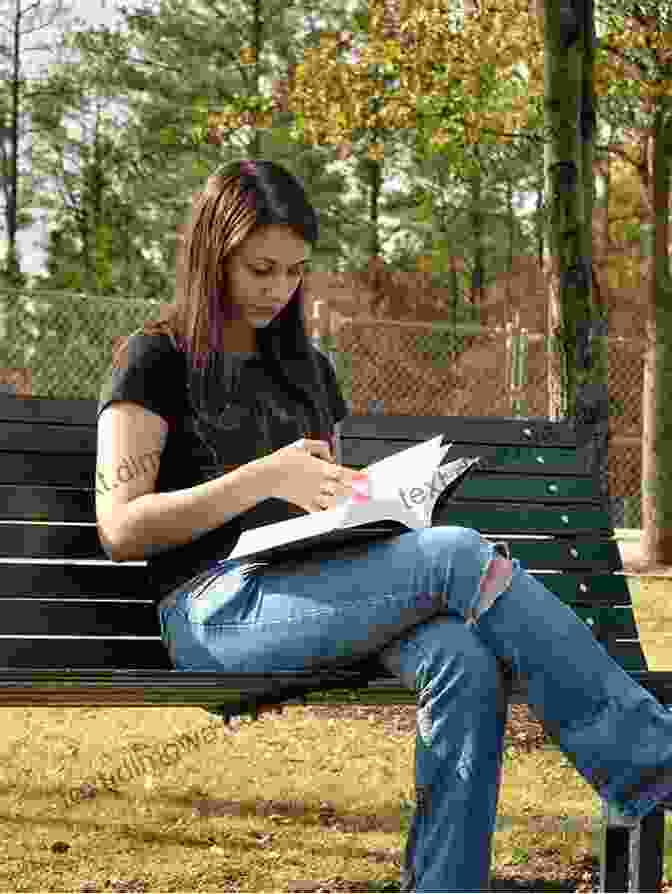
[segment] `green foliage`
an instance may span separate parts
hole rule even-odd
[[[530,861],[530,855],[528,849],[517,846],[515,846],[512,851],[509,861],[511,865],[519,865],[527,863]]]
[[[610,397],[609,402],[609,411],[610,417],[616,418],[623,415],[625,411],[625,405],[624,401],[616,398]]]
[[[402,837],[404,841],[408,834],[415,809],[415,804],[411,801],[403,798],[400,803],[400,828]]]
[[[415,340],[415,348],[419,353],[430,353],[434,366],[446,366],[453,362],[456,356],[464,350],[465,344],[464,336],[459,335],[453,331],[442,329],[417,336]]]
[[[638,496],[624,496],[624,528],[642,529],[641,504],[641,498]]]

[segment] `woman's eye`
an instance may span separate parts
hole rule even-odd
[[[271,273],[272,268],[267,269],[263,270],[260,270],[256,268],[251,268],[254,273],[259,276],[263,276],[268,275]],[[294,275],[299,276],[308,271],[305,267],[303,270],[294,271]]]

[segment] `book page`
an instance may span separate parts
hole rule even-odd
[[[428,484],[434,475],[439,464],[452,445],[440,446],[444,435],[439,435],[429,440],[413,446],[375,463],[366,468],[369,473],[369,492],[372,500],[396,498],[404,512],[410,511],[416,519],[416,527],[427,527],[427,504],[418,491],[428,492],[432,489]]]
[[[227,558],[234,559],[275,547],[294,540],[299,540],[330,531],[342,526],[348,513],[348,507],[344,505],[321,512],[310,513],[304,516],[298,516],[285,521],[276,522],[243,531],[236,545]]]
[[[426,514],[426,525],[430,526],[433,513],[436,505],[444,490],[453,482],[460,477],[472,466],[480,462],[480,457],[459,457],[453,461],[437,468],[432,478],[432,483],[428,482],[425,488],[426,494],[424,498],[424,503]]]
[[[452,445],[441,446],[443,434],[367,466],[368,480],[353,483],[353,494],[339,498],[331,509],[245,530],[228,558],[233,559],[246,556],[301,539],[305,539],[340,528],[347,528],[387,519],[399,521],[410,529],[428,526],[432,508],[438,495],[432,500],[418,500],[418,493],[414,493],[415,500],[405,496],[407,492],[422,487],[430,493],[432,488],[427,485],[435,475],[438,465]],[[451,463],[446,469],[456,464]]]
[[[336,501],[335,506],[355,506],[367,499],[377,502],[395,499],[399,500],[399,511],[405,514],[410,509],[418,527],[425,526],[427,517],[425,507],[413,502],[404,495],[413,488],[425,487],[452,444],[441,446],[442,434],[426,441],[412,446],[371,464],[364,469],[368,474],[368,481],[363,485],[355,486],[355,494],[351,496],[343,496]]]

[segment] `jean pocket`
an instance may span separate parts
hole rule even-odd
[[[206,570],[204,579],[197,578],[194,584],[194,589],[190,594],[191,600],[196,600],[207,594],[211,584],[222,577],[231,574],[235,574],[237,579],[235,587],[240,587],[240,578],[244,581],[250,578],[253,574],[270,563],[263,561],[243,562],[241,563],[237,560],[223,560],[219,565]]]

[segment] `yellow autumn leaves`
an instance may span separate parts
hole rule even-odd
[[[454,103],[433,121],[427,137],[435,147],[455,139],[457,126],[465,143],[478,143],[497,133],[504,139],[528,126],[544,92],[544,27],[533,0],[465,0],[461,13],[453,0],[370,0],[368,34],[325,32],[316,47],[306,49],[290,80],[287,107],[294,113],[305,138],[319,144],[350,145],[356,132],[369,134],[370,156],[383,159],[385,136],[395,131],[419,127],[418,104],[455,97]],[[623,89],[646,101],[671,92],[672,84],[664,69],[672,63],[672,33],[653,22],[623,21],[601,37],[602,49],[596,53],[594,78],[597,97]],[[257,106],[240,111],[230,107],[214,112],[209,126],[231,128],[245,124],[261,127],[272,127],[273,110]],[[242,47],[239,54],[240,64],[253,65],[257,59],[253,47]],[[636,61],[644,52],[648,64],[643,67]]]
[[[530,79],[543,91],[543,62],[541,33],[538,18],[530,15],[526,0],[501,0],[496,4],[480,4],[480,9],[456,22],[447,3],[427,0],[423,3],[400,0],[391,16],[383,0],[372,0],[369,35],[354,59],[342,60],[338,35],[324,35],[318,47],[306,53],[297,70],[289,105],[324,136],[325,141],[335,144],[351,139],[353,130],[391,131],[416,127],[418,99],[444,98],[448,91],[459,92],[463,101],[455,103],[455,118],[460,121],[466,143],[480,142],[483,128],[511,133],[527,124]],[[430,143],[437,146],[454,138],[455,129],[437,124],[430,135]],[[370,148],[371,157],[384,158],[383,138]],[[387,80],[380,75],[381,70],[389,69]],[[396,36],[389,36],[391,19]],[[524,70],[528,75],[527,80],[519,75]],[[490,77],[484,77],[485,69],[490,69]],[[506,87],[506,102],[501,100]]]

